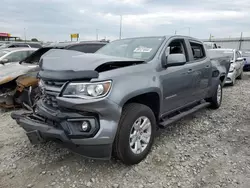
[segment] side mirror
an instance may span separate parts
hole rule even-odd
[[[2,59],[1,61],[0,59],[0,64],[3,64],[8,63],[8,59]]]
[[[235,60],[237,61],[243,61],[244,58],[240,57]]]
[[[166,64],[165,68],[166,67],[175,66],[180,66],[185,64],[186,62],[186,58],[184,54],[170,54],[165,58],[167,59]]]

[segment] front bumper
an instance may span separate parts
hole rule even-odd
[[[63,108],[55,110],[48,107],[40,100],[37,104],[37,107],[34,112],[12,112],[12,118],[25,130],[28,137],[32,143],[42,142],[44,140],[58,140],[62,142],[64,146],[68,147],[69,149],[86,157],[98,159],[109,159],[111,156],[113,143],[119,121],[121,109],[114,103],[108,99],[87,105],[80,105],[82,100],[73,100],[73,104],[69,99],[64,99],[68,101],[64,103],[64,107],[73,107],[73,109]],[[80,130],[79,125],[84,120],[90,121],[91,129],[87,133]],[[89,110],[77,110],[79,106],[84,107]],[[92,105],[92,111],[90,109]]]
[[[226,79],[225,84],[230,84],[234,82],[236,78],[236,70],[232,71],[234,72],[229,72]]]

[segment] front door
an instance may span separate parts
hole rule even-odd
[[[167,113],[174,110],[179,108],[191,102],[192,101],[192,97],[191,95],[192,89],[191,87],[193,83],[192,66],[191,64],[186,63],[186,64],[181,66],[169,67],[165,69],[163,69],[160,73],[160,78],[162,82],[163,88],[163,108],[162,106],[163,113]],[[181,53],[185,55],[188,63],[189,59],[188,54],[184,39],[174,39],[174,40],[170,42],[166,49],[166,56],[169,54],[178,53],[176,54]]]
[[[238,52],[240,51],[235,51],[234,65],[237,72],[236,77],[237,77],[242,73],[244,64],[244,59],[242,58],[240,53]]]

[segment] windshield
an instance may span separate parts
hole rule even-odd
[[[1,57],[7,54],[8,52],[9,54],[9,51],[3,50],[1,50],[0,53],[0,57]]]
[[[228,56],[232,59],[234,58],[234,54],[232,50],[208,50],[209,55],[211,58],[215,58],[220,57]]]
[[[242,54],[243,57],[250,57],[250,51],[243,51]]]
[[[146,37],[144,38],[139,38],[127,39],[117,40],[110,43],[106,45],[100,49],[95,53],[100,54],[101,54],[119,57],[130,58],[138,59],[143,60],[148,60],[153,57],[164,40],[166,38],[162,37]]]

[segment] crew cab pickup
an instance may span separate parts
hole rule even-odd
[[[222,90],[230,65],[230,59],[222,58],[210,60],[202,42],[194,38],[174,35],[173,36],[131,38],[113,41],[102,48],[94,54],[84,54],[80,52],[54,49],[46,53],[40,60],[39,85],[42,95],[33,107],[33,111],[13,112],[11,117],[25,130],[28,137],[32,143],[53,139],[61,141],[72,150],[90,158],[101,159],[108,159],[113,155],[127,165],[137,164],[147,156],[153,143],[156,131],[161,127],[165,127],[181,118],[202,108],[210,106],[215,109],[220,107],[222,100]]]

